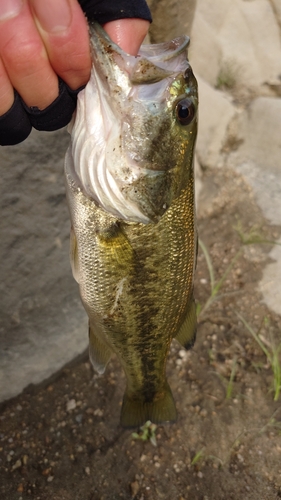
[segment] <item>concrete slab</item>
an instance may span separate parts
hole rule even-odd
[[[66,131],[59,131],[55,133],[43,133],[33,132],[29,139],[18,146],[0,148],[1,179],[0,184],[1,216],[0,221],[1,240],[0,245],[0,400],[4,400],[17,394],[30,383],[38,383],[49,376],[86,349],[88,343],[87,334],[87,320],[79,298],[77,285],[72,277],[69,260],[69,218],[65,198],[63,171],[64,154],[69,140]]]

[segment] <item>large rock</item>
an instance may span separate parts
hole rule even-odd
[[[253,100],[249,107],[241,113],[236,115],[229,127],[228,132],[228,140],[231,148],[231,144],[239,145],[236,150],[229,154],[227,158],[227,164],[230,168],[234,168],[241,173],[254,190],[257,201],[269,221],[274,224],[280,224],[281,204],[281,105],[281,99],[264,97],[260,97]]]
[[[199,127],[197,143],[197,153],[200,164],[204,167],[218,167],[222,166],[224,161],[221,152],[227,136],[228,125],[233,119],[236,114],[236,109],[225,94],[220,91],[216,90],[203,80],[198,77],[199,97]]]
[[[224,83],[228,85],[244,86],[265,91],[264,83],[276,82],[281,72],[281,48],[280,27],[278,21],[280,13],[280,1],[276,0],[273,4],[267,0],[255,0],[251,1],[235,0],[198,0],[191,36],[192,35],[191,58],[195,71],[212,85],[219,85]]]
[[[251,160],[257,164],[264,171],[269,169],[273,172],[280,174],[281,168],[281,98],[260,97],[253,100],[243,113],[238,114],[237,131],[236,129],[237,139],[241,141],[241,145],[239,149],[239,157],[244,159]]]
[[[263,299],[267,306],[271,309],[278,314],[281,314],[281,289],[280,285],[281,281],[281,241],[280,239],[270,252],[269,257],[274,261],[267,265],[264,270],[262,279],[259,285],[260,290],[263,295]]]
[[[69,140],[65,131],[61,131],[54,133],[33,133],[24,143],[14,147],[5,147],[0,149],[1,182],[0,187],[1,210],[0,269],[1,280],[0,323],[0,400],[14,396],[30,383],[38,383],[49,376],[84,350],[87,345],[87,320],[79,298],[77,286],[72,277],[69,260],[69,218],[65,198],[63,171],[64,154]]]
[[[275,13],[277,19],[279,23],[281,29],[281,4],[280,0],[271,0],[272,2],[273,9]]]

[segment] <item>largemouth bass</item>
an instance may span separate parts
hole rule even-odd
[[[127,384],[121,411],[121,424],[126,427],[138,426],[149,420],[157,423],[176,420],[176,411],[174,401],[166,377],[166,362],[171,342],[174,337],[187,349],[194,344],[196,328],[196,314],[193,293],[193,279],[195,267],[197,239],[195,224],[193,158],[197,127],[197,84],[186,56],[189,39],[183,36],[167,43],[141,46],[138,57],[129,56],[114,44],[99,25],[93,24],[90,28],[93,65],[90,80],[85,89],[79,93],[76,115],[70,127],[71,143],[66,155],[65,166],[67,193],[72,225],[71,234],[71,256],[73,275],[79,284],[82,301],[89,318],[90,358],[96,371],[102,374],[113,352],[117,355],[125,372]]]

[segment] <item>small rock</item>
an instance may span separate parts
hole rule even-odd
[[[17,492],[22,493],[23,493],[24,489],[23,483],[21,483],[18,485]]]
[[[97,416],[102,417],[103,415],[103,410],[99,409],[97,409],[94,411],[94,415]]]
[[[21,467],[22,465],[22,463],[20,459],[18,459],[12,467],[11,470],[13,471]]]
[[[50,466],[49,468],[47,468],[42,471],[42,475],[47,476],[50,474],[51,470]]]
[[[50,476],[47,478],[47,482],[52,482],[54,478],[54,476]]]
[[[66,410],[69,411],[74,410],[76,407],[76,400],[74,399],[72,399],[68,401],[66,405]]]
[[[183,360],[185,358],[187,354],[186,350],[182,349],[179,351],[179,355]]]
[[[135,481],[130,484],[130,487],[132,498],[136,498],[135,497],[137,494],[139,490],[139,485],[138,481]]]
[[[90,468],[89,467],[85,467],[85,472],[89,477],[90,475]]]

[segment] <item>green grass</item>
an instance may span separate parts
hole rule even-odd
[[[197,316],[203,315],[216,299],[217,301],[220,297],[219,294],[220,290],[224,283],[228,275],[234,266],[236,262],[240,256],[242,252],[242,248],[238,251],[232,260],[224,273],[221,278],[217,282],[215,279],[215,275],[214,270],[210,256],[208,251],[202,240],[199,239],[199,245],[204,255],[207,265],[209,273],[210,278],[210,282],[211,292],[209,297],[203,307],[197,303]]]
[[[237,64],[233,61],[225,61],[221,66],[217,76],[216,88],[219,89],[226,89],[230,90],[236,87]]]
[[[192,460],[191,462],[191,466],[193,466],[197,464],[203,457],[203,453],[204,449],[203,449],[196,453],[196,454]]]
[[[249,324],[241,314],[236,313],[239,318],[242,322],[246,328],[251,334],[253,338],[254,338],[265,355],[273,373],[273,381],[274,401],[278,401],[280,395],[281,387],[281,366],[280,357],[281,347],[281,343],[276,346],[273,339],[271,338],[269,343],[265,343],[265,339],[264,341],[259,334],[259,332],[255,332],[253,328]],[[266,323],[266,317],[265,320]]]
[[[256,227],[251,228],[249,232],[244,231],[239,221],[234,228],[241,240],[242,246],[235,255],[220,279],[216,281],[214,269],[210,255],[204,243],[199,239],[199,245],[203,253],[208,269],[210,280],[210,294],[207,300],[203,306],[199,303],[197,305],[197,314],[198,318],[204,314],[213,303],[214,301],[219,299],[227,294],[219,294],[226,279],[238,259],[243,251],[243,246],[257,244],[269,244],[280,245],[280,243],[273,240],[269,240],[260,235]],[[272,338],[269,343],[263,340],[261,336],[257,333],[254,330],[241,314],[236,313],[247,329],[256,341],[265,355],[273,373],[273,379],[274,401],[278,401],[281,390],[281,365],[280,361],[281,343],[276,346]],[[231,373],[226,392],[226,399],[230,399],[233,391],[233,385],[236,369],[236,359],[233,364]],[[212,356],[212,352],[209,352],[210,359]]]
[[[281,422],[275,419],[275,415],[280,412],[280,408],[277,408],[273,414],[270,418],[268,422],[259,430],[259,434],[260,434],[268,430],[269,429],[273,429],[277,430],[279,435],[281,435]]]
[[[232,397],[233,389],[233,383],[235,376],[237,364],[237,358],[235,357],[233,361],[232,368],[229,381],[227,386],[226,395],[226,399],[230,399]]]
[[[241,242],[244,245],[261,244],[266,244],[281,245],[281,243],[276,241],[277,240],[269,240],[265,238],[261,235],[257,226],[254,226],[247,232],[244,231],[241,221],[238,221],[236,225],[232,227],[236,232],[240,238]]]
[[[156,437],[156,430],[157,426],[150,421],[147,421],[141,428],[140,426],[140,430],[137,434],[136,432],[132,433],[132,438],[138,440],[146,441],[150,441],[153,446],[157,446]]]
[[[255,226],[251,228],[248,232],[245,232],[240,221],[239,220],[233,228],[240,238],[242,245],[233,258],[222,276],[219,280],[215,280],[215,274],[210,255],[203,241],[199,239],[198,243],[203,253],[208,269],[210,280],[210,294],[206,302],[203,306],[199,303],[197,303],[197,317],[202,316],[213,303],[214,301],[219,299],[226,294],[218,295],[227,277],[233,268],[235,264],[243,252],[243,247],[248,245],[267,244],[281,245],[280,243],[274,240],[269,240],[263,237]]]

